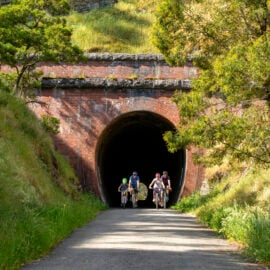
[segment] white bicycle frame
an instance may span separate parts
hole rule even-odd
[[[158,209],[159,202],[161,202],[162,195],[163,191],[163,188],[154,188],[154,197],[155,201],[156,209]]]

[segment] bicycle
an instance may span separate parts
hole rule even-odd
[[[168,200],[169,200],[169,195],[167,193],[167,189],[169,188],[166,187],[163,193],[163,204],[164,210],[166,208]]]
[[[121,207],[124,208],[125,208],[128,200],[128,189],[124,190],[119,192],[121,192]]]
[[[131,197],[132,207],[135,208],[137,207],[136,196],[135,195],[134,188],[131,188],[130,193],[131,191]]]
[[[118,188],[118,192],[121,192],[121,207],[125,208],[126,206],[126,204],[128,200],[128,195],[129,187],[127,183],[127,178],[123,178],[121,183]]]
[[[159,207],[159,202],[160,204],[162,202],[162,198],[163,188],[154,188],[154,201],[156,208],[157,210]],[[152,189],[153,189],[153,188],[149,188]]]
[[[169,200],[169,193],[171,190],[172,189],[168,187],[168,186],[166,186],[164,191],[163,194],[163,205],[165,209],[167,205],[167,203]],[[167,192],[168,190],[168,194]]]

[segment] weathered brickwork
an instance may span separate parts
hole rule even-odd
[[[172,103],[170,99],[173,91],[158,91],[153,98],[150,92],[147,97],[143,96],[137,97],[132,96],[128,90],[119,90],[113,91],[102,89],[77,89],[59,90],[50,89],[43,90],[39,99],[44,105],[34,104],[32,108],[38,116],[45,114],[52,115],[60,119],[61,125],[59,135],[54,138],[58,149],[68,157],[81,179],[84,178],[87,182],[91,181],[91,188],[96,194],[100,195],[100,191],[96,174],[96,151],[95,151],[98,139],[108,124],[113,120],[122,114],[142,110],[156,113],[171,121],[175,126],[179,121],[179,115],[176,105]],[[193,149],[187,152],[187,158],[185,182],[181,196],[189,195],[194,189],[198,187],[203,179],[203,169],[192,162],[192,152],[197,150]]]
[[[82,182],[87,185],[99,196],[102,192],[97,174],[96,161],[96,150],[99,138],[108,125],[118,117],[129,112],[144,111],[155,113],[165,118],[176,127],[180,120],[177,106],[171,101],[171,97],[176,89],[190,90],[189,80],[197,76],[197,70],[188,64],[182,67],[169,67],[165,62],[162,56],[158,55],[101,54],[90,54],[87,62],[74,65],[64,63],[57,65],[50,63],[41,63],[38,68],[42,70],[44,74],[43,87],[38,96],[39,103],[34,103],[30,106],[38,116],[45,114],[52,115],[60,119],[60,134],[55,137],[55,143],[58,149],[69,158]],[[192,149],[186,152],[186,167],[184,183],[180,196],[184,196],[199,188],[204,177],[203,168],[194,164],[192,160],[192,153],[199,150]],[[5,66],[1,66],[0,71],[10,72],[10,69]]]
[[[70,0],[70,3],[73,9],[82,12],[92,10],[92,9],[97,8],[108,6],[112,5],[118,1],[115,0]]]
[[[3,5],[8,4],[12,1],[10,0],[0,0],[0,5]]]
[[[78,63],[76,65],[65,63],[56,64],[54,63],[40,63],[36,69],[42,70],[44,77],[51,78],[63,78],[80,79],[93,78],[117,80],[122,79],[127,79],[132,80],[136,79],[141,80],[162,80],[166,79],[186,81],[192,79],[198,75],[197,69],[193,67],[188,63],[181,67],[171,67],[167,65],[164,59],[161,55],[141,54],[134,55],[130,54],[113,54],[105,53],[101,54],[95,53],[91,53],[86,55],[89,61]],[[5,72],[11,72],[12,70],[8,66],[0,65],[0,71]]]
[[[101,54],[91,53],[87,55],[88,61],[74,65],[70,64],[62,63],[58,65],[51,63],[42,63],[39,67],[44,73],[44,77],[55,78],[99,78],[116,80],[117,79],[146,79],[150,80],[157,79],[166,79],[187,80],[197,76],[197,70],[188,63],[182,67],[171,67],[167,65],[163,57],[159,55],[152,55],[140,54],[136,55],[128,54],[111,54],[105,53]]]
[[[117,0],[70,0],[70,4],[72,8],[73,9],[80,12],[89,11],[93,9],[98,8],[109,6],[110,6],[117,2]],[[11,0],[0,0],[0,5],[10,4]]]

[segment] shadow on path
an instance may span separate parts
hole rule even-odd
[[[84,270],[103,270],[107,269],[114,270],[134,270],[165,269],[170,270],[183,269],[187,270],[196,269],[203,269],[207,270],[216,269],[241,270],[268,269],[264,267],[246,261],[238,254],[237,247],[220,238],[212,231],[197,223],[195,218],[185,214],[181,214],[173,210],[165,209],[111,209],[100,214],[96,219],[85,226],[77,230],[69,237],[61,243],[45,258],[23,267],[24,270],[67,270],[71,269]]]

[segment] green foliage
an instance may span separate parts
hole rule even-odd
[[[80,59],[81,54],[80,50],[71,44],[71,29],[66,26],[66,22],[64,18],[56,15],[64,15],[68,13],[69,9],[68,2],[64,0],[58,1],[51,1],[17,0],[8,5],[2,5],[0,8],[0,59],[1,63],[6,64],[15,69],[17,74],[14,88],[14,92],[20,96],[27,96],[26,91],[35,90],[39,85],[38,80],[40,74],[34,71],[37,63],[44,60],[61,61],[65,60],[68,61]]]
[[[269,149],[269,143],[270,135],[268,127],[269,109],[267,105],[263,104],[250,106],[244,109],[241,107],[227,107],[218,112],[213,106],[211,114],[205,115],[201,115],[187,122],[189,118],[182,118],[182,125],[177,133],[168,132],[164,134],[164,138],[167,142],[168,148],[171,152],[177,151],[179,149],[188,147],[192,144],[207,149],[204,156],[200,157],[199,161],[212,165],[221,163],[226,154],[233,160],[252,162],[262,166],[268,166],[270,162]]]
[[[269,3],[265,1],[242,1],[238,0],[228,1],[217,0],[213,1],[186,1],[164,0],[159,3],[156,14],[157,18],[153,28],[153,41],[165,56],[168,62],[174,65],[182,64],[189,59],[201,69],[200,75],[192,81],[192,91],[188,93],[176,92],[172,100],[178,105],[181,121],[176,131],[163,134],[169,150],[173,153],[179,149],[188,148],[192,145],[206,150],[206,156],[197,156],[197,161],[213,165],[220,163],[225,155],[230,156],[232,162],[239,161],[254,163],[259,166],[270,166],[269,99],[270,83],[269,38],[270,14]]]
[[[174,65],[182,65],[187,59],[191,57],[194,63],[202,68],[209,68],[213,59],[218,56],[227,52],[230,47],[238,43],[244,45],[251,43],[266,32],[269,23],[267,19],[269,16],[269,9],[268,4],[263,1],[256,1],[254,5],[253,1],[230,0],[230,1],[217,0],[189,1],[165,0],[160,0],[156,10],[156,20],[154,24],[152,36],[154,43],[165,56],[168,62]]]
[[[270,248],[270,217],[269,212],[267,213],[260,211],[260,209],[254,209],[251,213],[250,220],[249,218],[250,229],[248,233],[246,253],[254,258],[259,261],[264,262],[269,262],[270,260],[269,250]]]
[[[212,228],[217,231],[220,231],[222,227],[222,220],[230,213],[226,207],[218,204],[219,203],[214,203],[209,202],[211,203],[202,206],[198,211],[198,216],[201,222],[202,222],[211,228]],[[211,208],[211,212],[206,208],[209,207]]]
[[[43,115],[42,118],[42,124],[46,131],[53,134],[57,134],[59,133],[60,121],[58,118],[51,116],[47,115]]]
[[[49,252],[53,246],[71,233],[71,231],[94,218],[97,213],[106,208],[101,201],[91,194],[83,194],[78,191],[79,183],[74,171],[64,157],[55,151],[52,140],[44,130],[41,123],[30,111],[20,98],[15,97],[6,91],[0,91],[0,209],[0,269],[19,269],[23,263],[29,262],[42,256]]]
[[[222,229],[219,231],[222,233],[228,238],[236,240],[244,245],[245,247],[244,253],[250,257],[258,261],[263,262],[269,262],[270,260],[269,250],[270,246],[270,232],[269,228],[270,222],[270,217],[268,212],[263,211],[257,207],[247,207],[243,209],[236,206],[237,207],[232,208],[228,215],[222,220]]]
[[[182,198],[179,203],[178,203],[174,206],[172,206],[172,208],[181,212],[191,212],[193,211],[208,200],[209,198],[209,196],[201,196],[199,192],[194,192],[189,196]]]
[[[14,73],[4,73],[0,72],[0,89],[1,89],[0,91],[4,91],[11,92],[14,85],[15,77],[16,79],[16,74]]]
[[[176,37],[180,37],[183,31],[188,32],[185,25],[183,26],[184,30],[180,28],[181,22],[185,20],[183,12],[184,5],[182,1],[160,1],[157,7],[156,14],[156,20],[153,27],[153,42],[161,52],[161,53],[165,55],[166,59],[170,64],[179,65],[186,61],[183,50],[181,50],[181,54],[179,48],[183,46],[186,40],[181,39]],[[179,44],[176,43],[179,42]]]
[[[135,53],[154,53],[159,51],[151,44],[149,37],[149,33],[154,19],[152,11],[156,5],[154,1],[123,0],[110,7],[95,9],[86,13],[81,13],[73,12],[66,18],[69,26],[73,28],[72,42],[81,48],[84,52],[94,52]]]
[[[225,208],[227,209],[227,215],[222,218],[224,219],[220,220],[222,227],[220,228],[219,229],[222,234],[229,239],[234,239],[243,244],[247,243],[247,239],[246,239],[250,224],[249,223],[250,216],[250,212],[248,212],[248,209],[243,209],[236,205],[232,207]]]
[[[270,239],[269,223],[270,225],[269,206],[270,192],[269,169],[265,170],[248,171],[244,176],[238,172],[231,172],[229,176],[213,186],[211,192],[207,195],[200,196],[198,192],[196,192],[190,196],[183,199],[173,208],[182,212],[191,212],[195,213],[199,220],[228,239],[238,242],[243,246],[242,253],[259,262],[270,263],[269,251]]]
[[[41,123],[37,119],[19,99],[14,98],[9,94],[4,92],[0,92],[0,113],[1,117],[0,130],[1,135],[0,140],[1,153],[6,153],[1,155],[2,164],[0,163],[1,172],[9,175],[13,175],[16,181],[12,181],[20,186],[20,181],[26,181],[27,185],[33,185],[36,189],[36,198],[46,200],[48,199],[47,194],[47,190],[42,190],[49,188],[49,190],[54,187],[65,170],[60,171],[60,168],[68,167],[55,151],[51,139],[41,127]],[[62,180],[62,182],[68,182],[72,181],[72,186],[67,193],[71,195],[76,191],[76,182],[78,185],[78,180],[74,172],[70,171],[68,177]],[[54,182],[48,182],[48,178],[54,180]]]
[[[54,246],[71,233],[74,229],[83,225],[87,222],[95,217],[98,212],[105,209],[105,206],[92,195],[81,195],[80,198],[75,201],[66,198],[53,205],[31,206],[20,207],[12,212],[8,211],[2,218],[2,221],[0,227],[0,269],[17,269],[23,264],[39,258],[47,254]]]

